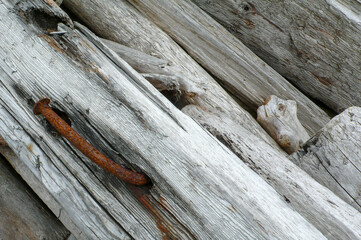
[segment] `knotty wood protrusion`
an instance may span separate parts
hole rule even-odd
[[[257,111],[257,120],[261,125],[276,141],[286,152],[290,154],[298,150],[302,144],[306,142],[310,138],[307,132],[299,121],[297,117],[297,103],[292,100],[285,100],[281,99],[276,96],[272,95],[265,101],[264,105],[260,106]]]

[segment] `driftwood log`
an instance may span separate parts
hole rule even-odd
[[[211,106],[202,103],[188,105],[182,108],[183,112],[190,116],[211,132],[226,145],[230,147],[234,152],[254,170],[271,184],[279,192],[297,208],[301,208],[304,195],[313,196],[316,192],[319,198],[313,198],[311,208],[304,209],[302,212],[308,220],[313,221],[325,233],[332,231],[339,221],[333,218],[338,214],[327,214],[327,217],[322,215],[329,210],[324,211],[324,206],[329,206],[326,208],[332,209],[333,207],[327,199],[329,195],[324,192],[316,190],[319,186],[291,189],[289,185],[296,185],[300,182],[308,183],[308,176],[303,174],[300,178],[299,170],[285,158],[281,152],[277,151],[271,147],[264,145],[251,135],[241,126],[237,126],[237,122],[223,113],[217,115]],[[187,59],[181,53],[181,50],[151,22],[146,19],[135,10],[125,1],[108,1],[107,4],[102,4],[101,1],[95,1],[90,4],[75,0],[68,0],[64,2],[67,7],[76,13],[77,16],[95,31],[102,36],[121,43],[144,52],[158,56],[162,56],[174,64],[174,62],[180,65],[184,68],[185,60],[181,61],[178,58]],[[267,158],[263,158],[260,148],[269,154]],[[280,159],[277,163],[278,168],[273,167],[275,163],[270,159]],[[110,14],[97,14],[94,20],[95,12],[106,12]],[[164,3],[162,7],[167,8],[168,4]],[[169,2],[170,6],[174,6],[174,2]],[[255,146],[254,142],[258,142],[259,146]],[[208,86],[203,82],[202,87]],[[177,13],[182,14],[182,11],[176,11]],[[315,182],[311,180],[311,185]],[[321,204],[320,199],[324,199]],[[334,219],[330,221],[324,219]],[[112,32],[108,27],[111,26]]]
[[[361,212],[361,108],[357,107],[352,107],[335,117],[318,133],[307,142],[300,151],[290,156],[290,159],[312,176],[315,179],[333,191],[339,196]]]
[[[192,239],[361,239],[361,217],[360,213],[310,177],[287,159],[286,155],[260,127],[254,119],[237,105],[226,93],[215,84],[210,76],[188,56],[184,64],[191,62],[196,70],[191,72],[179,61],[180,74],[175,77],[149,72],[151,80],[174,79],[184,85],[174,89],[188,92],[180,111],[102,41],[84,26],[73,23],[67,15],[51,1],[22,1],[14,6],[14,1],[0,0],[0,31],[8,33],[0,36],[0,56],[6,56],[0,64],[0,134],[18,157],[19,161],[11,162],[14,167],[77,239],[152,239],[169,238]],[[125,184],[97,167],[61,137],[54,134],[43,119],[32,114],[33,103],[43,97],[51,97],[54,109],[67,115],[75,129],[109,157],[117,162],[147,174],[152,179],[152,185],[138,188]],[[137,23],[139,13],[134,9],[119,17]],[[139,30],[130,31],[118,38],[133,39],[137,36],[148,37]],[[143,52],[150,54],[153,46],[162,49],[163,45],[149,43]],[[189,80],[193,75],[201,76],[205,82]],[[111,11],[106,4],[100,10],[93,6],[95,11]],[[128,11],[132,9],[130,4],[123,6],[121,10]],[[160,89],[166,87],[165,83],[160,83]],[[109,6],[114,8],[113,2],[109,0]],[[226,108],[217,111],[217,106]],[[185,114],[191,115],[196,122]],[[230,151],[225,144],[235,152]]]
[[[335,111],[340,112],[351,106],[361,106],[361,76],[361,70],[360,66],[361,58],[360,50],[361,46],[361,1],[340,0],[334,1],[323,0],[319,1],[291,0],[282,1],[274,0],[251,0],[246,2],[239,0],[226,0],[222,1],[212,0],[191,0],[212,16],[259,56],[268,64],[313,98],[321,101]]]

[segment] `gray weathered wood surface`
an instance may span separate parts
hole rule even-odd
[[[206,111],[210,111],[219,116],[228,115],[237,124],[245,126],[248,130],[260,136],[274,146],[278,145],[274,141],[260,126],[250,114],[241,108],[211,76],[202,68],[177,44],[166,34],[150,21],[143,16],[126,1],[100,1],[86,2],[78,0],[68,0],[63,3],[67,8],[71,10],[98,35],[102,37],[122,44],[134,49],[167,61],[171,65],[165,67],[162,71],[171,74],[177,75],[181,78],[167,79],[173,81],[166,84],[169,86],[180,84],[182,93],[179,97],[182,102],[194,104],[201,106]],[[178,108],[183,108],[183,104]]]
[[[30,240],[47,239],[62,240],[66,238],[71,234],[38,198],[24,182],[19,178],[10,165],[6,161],[4,157],[0,155],[0,239],[5,240],[19,239]],[[17,156],[6,147],[0,145],[0,152],[6,154],[6,157],[13,158]]]
[[[166,32],[206,69],[214,75],[244,106],[256,115],[257,108],[271,95],[276,95],[284,99],[297,101],[299,109],[298,116],[301,122],[311,134],[320,129],[329,119],[327,115],[316,105],[305,96],[274,70],[266,64],[242,43],[213,19],[189,0],[168,1],[166,0],[150,0],[146,1],[128,0],[133,4]]]
[[[322,0],[318,1],[296,0],[279,1],[275,0],[251,0],[246,2],[239,0],[191,0],[208,13],[224,26],[267,63],[284,76],[305,93],[310,96],[321,101],[335,111],[340,112],[353,105],[361,106],[361,63],[361,2],[357,0]]]
[[[0,36],[0,56],[6,56],[0,64],[0,134],[19,157],[19,162],[12,163],[15,168],[74,235],[80,239],[92,238],[151,239],[167,238],[232,239],[246,238],[267,239],[357,239],[361,238],[361,214],[315,181],[289,161],[281,151],[258,131],[249,129],[254,122],[235,129],[234,135],[224,122],[235,128],[234,115],[215,114],[211,111],[205,111],[202,104],[189,104],[181,109],[184,113],[195,111],[197,123],[177,109],[140,75],[88,30],[77,23],[79,31],[68,27],[73,25],[63,14],[56,6],[39,0],[22,2],[21,8],[24,14],[13,8],[11,1],[1,0],[0,9],[0,31],[9,33]],[[32,104],[44,95],[53,99],[52,106],[67,113],[72,121],[72,126],[108,156],[118,162],[142,171],[150,176],[154,184],[151,188],[135,188],[121,182],[105,173],[72,147],[62,138],[51,133],[42,118],[32,115]],[[57,21],[63,20],[69,26],[61,25],[67,32],[64,36],[48,35],[45,28],[57,26],[43,24],[51,15]],[[200,126],[208,127],[221,140],[234,140],[237,136],[236,151],[239,158]],[[275,190],[243,163],[240,157],[271,183]],[[215,103],[221,99],[208,99]],[[227,94],[222,93],[223,97],[228,100]],[[221,95],[206,95],[212,97]]]
[[[168,33],[203,66],[225,85],[232,86],[234,97],[243,103],[242,106],[251,110],[256,116],[256,110],[272,93],[287,99],[296,99],[300,106],[300,119],[310,133],[313,133],[322,127],[329,119],[326,114],[287,82],[277,73],[256,56],[239,41],[213,20],[204,14],[194,4],[189,8],[189,3],[181,1],[168,1],[160,2],[145,1],[137,4],[152,7],[154,12],[148,11],[155,19],[161,17],[163,23],[158,19],[154,21],[158,24],[170,24],[162,28]],[[186,78],[200,89],[205,85],[210,87],[199,93],[197,100],[208,109],[217,109],[221,105],[221,115],[231,115],[236,121],[242,124],[250,124],[254,121],[247,119],[247,123],[238,121],[240,115],[244,115],[227,100],[229,107],[225,108],[223,103],[225,99],[215,81],[188,56],[172,39],[136,10],[126,1],[94,1],[90,3],[78,0],[65,0],[64,5],[71,10],[97,34],[102,37],[118,42],[127,46],[164,59],[186,70],[183,74],[187,74]],[[250,125],[250,131],[254,131],[258,128]],[[209,99],[217,99],[216,104]]]
[[[119,58],[109,59],[79,32],[67,29],[68,33],[61,37],[51,37],[41,32],[39,28],[31,28],[31,19],[23,20],[6,5],[0,3],[0,12],[3,19],[0,23],[0,31],[12,30],[0,38],[0,54],[6,57],[1,65],[1,115],[0,134],[20,158],[21,163],[14,166],[27,181],[40,183],[45,191],[41,198],[53,208],[58,208],[60,219],[65,216],[64,225],[79,238],[98,238],[103,239],[116,238],[157,239],[165,237],[211,239],[257,238],[322,239],[323,235],[284,201],[277,192],[252,171],[231,152],[191,119],[178,110],[138,74]],[[115,161],[125,160],[151,176],[154,186],[143,193],[141,189],[135,190],[111,177],[92,164],[62,139],[50,134],[39,117],[32,115],[32,103],[45,95],[52,98],[53,106],[67,113],[76,129]],[[32,1],[32,5],[45,4],[38,1]]]
[[[300,151],[290,156],[290,159],[312,176],[315,179],[333,191],[339,196],[361,212],[361,107],[351,107],[332,119],[324,128],[307,142]]]
[[[220,116],[204,111],[201,106],[190,104],[182,108],[182,112],[186,113],[189,116],[194,116],[198,123],[209,131],[230,149],[251,168],[262,177],[281,194],[290,205],[304,216],[308,220],[316,226],[323,233],[327,235],[332,231],[339,230],[331,236],[336,239],[346,237],[348,234],[340,223],[344,221],[344,218],[350,218],[349,214],[344,215],[342,208],[336,209],[334,207],[333,201],[338,201],[330,191],[324,188],[320,188],[319,184],[298,168],[287,159],[284,154],[257,137],[243,127],[235,125],[232,120],[224,116]],[[88,30],[79,24],[75,24],[96,45],[104,52],[108,52],[100,40]],[[309,205],[304,205],[305,196],[308,196]],[[356,222],[361,221],[361,218],[356,217]],[[289,186],[299,186],[294,189]],[[275,163],[274,158],[279,160]],[[211,121],[212,125],[207,124]]]
[[[242,139],[236,138],[238,129],[228,132],[221,127],[225,125],[232,126],[230,122],[226,118],[218,119],[210,114],[203,113],[196,107],[191,105],[184,108],[185,113],[191,112],[200,115],[198,122],[205,127],[227,146],[243,161],[260,176],[276,189],[277,192],[283,196],[285,201],[304,216],[308,220],[312,223],[329,239],[360,238],[345,229],[344,220],[352,215],[352,225],[358,230],[361,223],[361,215],[355,213],[356,209],[351,209],[343,203],[325,187],[321,187],[316,181],[285,157],[281,156],[278,152],[266,145],[262,144],[260,139],[251,134],[244,132]],[[206,120],[211,119],[219,124],[213,128],[205,124]]]
[[[237,155],[267,181],[281,194],[297,209],[310,221],[314,223],[323,233],[337,232],[333,234],[334,238],[342,238],[348,235],[339,223],[343,221],[342,210],[338,213],[332,213],[335,207],[331,203],[329,191],[323,188],[319,189],[319,185],[305,174],[300,174],[298,168],[288,161],[281,152],[266,145],[259,139],[254,137],[248,130],[248,126],[243,127],[236,124],[232,118],[224,114],[215,114],[214,111],[203,111],[210,108],[201,102],[198,107],[196,103],[182,107],[182,111],[193,118],[200,124],[211,132],[219,139],[234,151]],[[175,56],[179,57],[179,51],[169,51],[169,45],[174,46],[170,40],[161,33],[151,22],[147,21],[127,3],[122,1],[115,2],[109,1],[105,6],[98,2],[94,2],[90,4],[75,0],[69,0],[64,3],[75,12],[80,18],[101,35],[111,39],[115,41],[123,43],[147,53],[152,53],[155,45],[157,48],[156,55],[165,55],[182,66],[184,67],[183,63],[173,57]],[[94,12],[104,12],[104,8],[109,15],[104,16],[102,15],[97,15],[97,21],[93,18]],[[314,196],[307,199],[311,199],[312,204],[305,206],[303,204],[305,196]],[[300,182],[306,185],[302,187],[290,188],[289,186],[299,186]],[[114,31],[106,31],[108,25],[113,27]],[[194,82],[193,78],[183,78],[189,81]],[[202,85],[203,89],[207,87],[207,81]],[[268,154],[265,159],[263,154]],[[119,21],[113,21],[118,17]],[[280,159],[275,163],[274,159]],[[334,231],[335,227],[339,230]],[[157,36],[152,38],[149,36]],[[258,146],[254,144],[256,141]],[[276,163],[278,167],[274,167]]]

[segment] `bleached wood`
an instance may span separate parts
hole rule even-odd
[[[266,62],[289,80],[306,94],[321,101],[335,111],[340,112],[353,105],[361,106],[361,86],[360,82],[361,70],[360,66],[361,58],[360,52],[361,46],[361,2],[357,0],[322,0],[318,1],[296,0],[279,1],[275,0],[251,0],[246,2],[239,0],[191,0],[211,15],[258,55]]]
[[[297,117],[297,103],[292,100],[285,100],[281,99],[273,95],[265,101],[264,105],[260,106],[257,111],[257,120],[261,125],[276,141],[286,152],[290,154],[299,150],[300,146],[304,143],[310,138],[307,132],[299,121]]]
[[[101,38],[102,43],[103,42],[116,53],[131,66],[136,70],[141,73],[162,73],[164,74],[169,72],[173,72],[173,70],[167,72],[167,69],[173,67],[169,61],[152,56],[139,51],[120,44],[116,42]]]
[[[188,104],[197,104],[197,101],[192,98],[202,91],[197,90],[197,86],[187,79],[187,76],[183,73],[184,71],[179,67],[166,60],[160,59],[125,46],[113,41],[101,38],[101,41],[115,52],[131,66],[140,73],[155,87],[160,91],[175,91],[176,97],[185,96]],[[101,48],[102,43],[94,39],[94,44],[97,44]],[[88,30],[84,29],[84,33],[88,33]],[[180,99],[175,99],[175,103],[177,103]],[[187,96],[191,96],[188,99]],[[81,28],[80,25],[77,26]]]
[[[77,239],[96,239],[108,237],[130,239],[124,231],[110,217],[93,196],[88,193],[87,188],[91,187],[91,191],[99,192],[97,194],[107,194],[107,191],[98,190],[102,187],[100,182],[94,183],[95,176],[88,173],[82,173],[88,168],[83,164],[78,165],[76,162],[63,163],[56,155],[61,154],[65,158],[75,160],[75,154],[58,147],[58,148],[53,145],[56,141],[50,142],[46,141],[51,136],[47,136],[45,131],[40,128],[31,130],[43,132],[45,136],[38,136],[37,139],[42,137],[44,141],[36,142],[27,134],[17,122],[21,118],[14,119],[4,108],[3,101],[0,109],[1,119],[1,127],[0,131],[8,141],[10,147],[19,158],[13,158],[9,159],[16,170],[43,201],[53,212],[69,231],[73,233]],[[23,117],[29,117],[32,112],[21,112],[22,106],[7,104],[7,107],[11,107],[14,110],[20,110],[17,114],[23,114]],[[51,151],[42,151],[38,146],[44,144],[52,145]],[[82,185],[83,180],[87,182],[87,187]],[[8,97],[1,91],[3,98]],[[113,199],[109,199],[110,204]]]
[[[341,223],[345,217],[350,218],[349,212],[344,216],[342,208],[333,213],[334,206],[330,203],[336,199],[327,189],[319,189],[319,185],[305,174],[300,177],[299,170],[285,158],[280,154],[259,142],[259,139],[248,139],[244,137],[249,135],[248,131],[236,125],[230,120],[223,116],[221,117],[205,112],[200,108],[193,105],[190,105],[183,108],[182,111],[196,119],[203,126],[212,132],[218,138],[237,153],[237,155],[253,168],[257,172],[272,184],[277,191],[281,193],[288,202],[291,198],[292,205],[314,224],[323,232],[327,234],[338,229],[337,234],[333,233],[332,237],[336,239],[350,236],[348,231],[344,231],[344,227]],[[317,195],[312,200],[311,206],[303,206],[304,196]],[[311,186],[296,190],[289,189],[289,185],[296,185],[301,182]],[[256,143],[264,149],[256,147],[249,146],[239,143],[239,135],[245,142]],[[87,33],[90,39],[102,49],[101,43],[88,33],[86,29],[83,29],[84,33]],[[265,158],[253,152],[264,151],[267,155],[274,154],[273,157]],[[272,159],[282,158],[284,159],[276,162]],[[207,124],[211,121],[212,125]]]
[[[39,29],[29,27],[9,8],[9,4],[0,4],[0,13],[4,21],[0,21],[0,31],[9,33],[0,36],[0,55],[7,53],[5,61],[0,63],[0,95],[0,134],[19,157],[27,172],[17,168],[26,180],[35,179],[43,186],[49,196],[69,218],[68,228],[79,238],[122,239],[159,239],[165,233],[177,238],[222,239],[248,238],[255,239],[275,238],[282,239],[324,239],[319,231],[285,203],[276,192],[232,153],[191,119],[176,109],[140,75],[108,49],[113,56],[111,60],[101,51],[80,33],[69,28],[64,36],[51,38],[39,33]],[[53,106],[67,113],[74,128],[115,161],[120,162],[120,155],[138,169],[148,174],[155,185],[144,197],[151,198],[159,208],[157,214],[165,217],[161,223],[137,201],[125,185],[102,171],[69,145],[62,138],[51,135],[41,122],[41,117],[33,116],[32,103],[45,95],[53,100]],[[167,232],[162,233],[157,224],[166,224]],[[43,194],[43,201],[48,202],[47,194]],[[34,5],[43,3],[39,1],[31,1]]]
[[[251,111],[256,113],[258,107],[271,95],[276,95],[284,99],[295,100],[298,104],[298,118],[311,135],[322,127],[328,122],[329,118],[321,109],[306,97],[279,74],[261,60],[256,55],[224,28],[195,5],[189,0],[170,1],[164,0],[152,0],[146,1],[130,0],[130,2],[151,19],[166,32],[174,38],[183,48],[204,67],[221,81],[225,87]]]
[[[190,104],[181,110],[186,113],[207,129],[211,130],[213,134],[222,140],[226,139],[230,142],[230,146],[237,154],[240,158],[245,160],[251,166],[262,176],[270,182],[287,200],[292,199],[291,202],[295,209],[297,209],[321,231],[329,237],[335,239],[344,238],[348,239],[359,238],[358,227],[361,218],[351,207],[341,201],[327,189],[323,188],[306,174],[298,172],[300,170],[291,163],[278,152],[264,145],[257,139],[249,140],[250,144],[238,143],[239,139],[246,139],[250,132],[234,123],[232,118],[228,118],[223,115],[215,114],[204,111],[201,103],[199,107]],[[159,47],[162,41],[149,45],[149,41],[155,39],[159,39],[158,34],[161,34],[156,30],[157,35],[150,40],[149,36],[155,35],[152,29],[157,29],[148,22],[147,22],[126,4],[120,0],[115,5],[111,0],[105,5],[97,5],[101,2],[91,2],[94,4],[84,4],[82,1],[65,1],[68,7],[75,11],[80,18],[88,24],[100,34],[108,38],[129,44],[137,48],[137,43],[142,42],[139,46],[146,52],[153,50],[155,46]],[[92,17],[95,13],[104,11],[105,8],[110,15],[105,16],[99,15],[96,23]],[[120,27],[119,23],[115,25],[113,20],[117,17],[125,24]],[[343,207],[336,209],[332,203],[335,201]],[[104,31],[108,25],[115,29],[114,31]],[[168,44],[163,49],[159,54],[165,54]],[[312,203],[306,206],[303,204],[310,199]],[[345,219],[349,219],[351,224],[345,223]],[[282,160],[275,161],[279,155]],[[146,32],[143,28],[150,25]],[[187,111],[194,108],[198,111]],[[123,16],[127,16],[126,20],[126,24]],[[134,41],[128,41],[123,39],[131,39]],[[261,152],[261,156],[254,153]],[[143,36],[139,33],[145,31]],[[139,30],[134,34],[134,29]],[[297,186],[291,189],[290,186]],[[352,230],[347,226],[351,226]]]
[[[280,156],[278,152],[264,144],[256,137],[250,134],[244,129],[237,129],[244,136],[240,139],[235,136],[241,134],[235,130],[228,132],[221,127],[233,124],[225,118],[220,119],[216,116],[205,113],[197,107],[189,105],[182,110],[188,114],[190,111],[194,115],[199,114],[199,118],[198,123],[204,126],[223,143],[228,147],[253,170],[275,188],[277,192],[283,196],[285,201],[296,210],[298,211],[315,226],[329,239],[361,239],[359,228],[361,221],[361,214],[340,199],[328,189],[322,186],[312,178],[285,157]],[[211,126],[207,126],[204,122],[211,120],[219,125]],[[346,224],[345,219],[351,220]],[[348,229],[352,225],[352,230]],[[205,121],[201,121],[203,117]]]
[[[319,182],[330,189],[347,202],[360,211],[361,211],[361,107],[351,107],[332,119],[317,135],[312,138],[304,145],[300,151],[290,156],[290,159],[303,169]]]
[[[66,0],[63,4],[75,14],[94,31],[97,35],[150,55],[167,61],[170,65],[159,71],[153,72],[156,76],[146,76],[149,80],[160,79],[163,81],[162,86],[170,86],[180,84],[181,88],[186,91],[182,97],[185,102],[195,104],[213,113],[221,116],[225,115],[230,117],[236,124],[245,126],[248,130],[266,140],[268,143],[277,148],[277,143],[269,136],[249,113],[242,109],[228,93],[202,68],[176,43],[167,35],[130,5],[127,1],[103,1],[99,0],[88,2],[77,0]],[[178,76],[175,78],[164,78],[164,72],[168,72],[168,75]],[[163,80],[172,82],[167,84]],[[196,120],[195,116],[190,116]],[[209,122],[210,126],[214,123]],[[163,76],[159,76],[160,72]]]

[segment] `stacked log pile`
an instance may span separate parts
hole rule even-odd
[[[0,57],[0,135],[6,148],[0,148],[1,153],[68,230],[59,230],[58,237],[71,234],[74,239],[343,239],[361,239],[361,191],[360,168],[361,154],[359,150],[361,111],[356,77],[358,69],[351,70],[358,56],[348,56],[347,66],[335,59],[327,68],[312,58],[305,62],[305,55],[288,53],[289,69],[283,68],[282,56],[272,53],[258,41],[252,50],[263,57],[263,61],[240,41],[249,46],[252,38],[241,38],[226,20],[220,11],[231,11],[243,20],[242,12],[233,11],[231,1],[223,7],[212,1],[151,1],[124,0],[94,1],[68,0],[55,2],[51,0],[0,0]],[[33,113],[33,105],[42,98],[51,98],[50,107],[102,153],[116,163],[147,176],[150,183],[143,186],[136,186],[122,181],[102,169],[55,131],[44,118]],[[256,120],[257,110],[272,95],[292,101],[292,116],[273,101],[274,112],[282,112],[265,125],[275,124],[272,135],[279,136],[287,129],[295,143],[285,152]],[[326,56],[329,48],[341,55],[347,52],[360,34],[354,27],[360,23],[355,15],[345,13],[337,24],[346,32],[354,30],[350,37],[332,39],[344,43],[336,46],[318,42],[325,47],[312,51],[312,55]],[[259,25],[275,24],[265,15],[274,8],[262,9],[263,1],[253,1],[239,7],[244,11],[252,12],[250,21]],[[315,38],[296,38],[293,31],[302,31],[292,26],[276,28],[288,36],[302,53],[301,45],[311,44]],[[347,107],[355,105],[331,120],[327,113],[310,99],[316,97],[337,112]],[[317,80],[318,93],[307,87],[310,75]],[[271,38],[267,44],[280,48],[287,48],[287,42],[279,42]],[[300,0],[292,5],[294,13],[306,7]],[[344,86],[357,85],[350,94],[351,98],[345,97]],[[334,4],[330,10],[334,15],[341,16]],[[359,5],[353,4],[351,10],[357,12]],[[323,70],[316,72],[313,68],[316,64]],[[294,16],[283,15],[288,22]],[[300,82],[292,86],[296,75]],[[323,8],[327,2],[322,2],[316,7]],[[347,85],[340,76],[350,79]],[[279,61],[271,65],[269,58]],[[338,10],[345,12],[345,6]],[[320,81],[324,88],[318,88]]]

